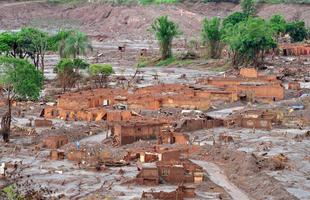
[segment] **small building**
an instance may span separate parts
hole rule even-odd
[[[167,149],[169,150],[163,149],[165,150],[159,150],[155,152],[140,152],[140,162],[143,163],[147,163],[159,161],[179,161],[180,159],[181,154],[180,150],[176,149]]]
[[[158,170],[155,164],[156,163],[146,163],[148,164],[143,164],[140,172],[139,173],[136,178],[136,182],[141,185],[158,185],[160,176],[159,178]]]
[[[173,184],[188,183],[199,183],[203,181],[204,175],[202,167],[188,160],[183,160],[185,161],[174,162],[176,161],[160,161],[156,163],[159,173],[159,175],[165,182]]]
[[[149,121],[142,121],[132,122],[125,121],[127,122],[121,122],[112,124],[109,128],[112,134],[113,138],[115,144],[120,145],[124,145],[133,143],[140,140],[154,140],[161,134],[162,130],[163,123],[159,122]]]

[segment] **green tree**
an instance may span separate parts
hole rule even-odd
[[[274,32],[270,26],[266,22],[266,21],[260,18],[249,18],[247,21],[241,22],[234,26],[231,25],[225,28],[224,39],[225,43],[229,46],[230,50],[232,53],[232,61],[234,66],[238,66],[243,64],[247,65],[252,63],[256,68],[259,64],[260,55],[263,62],[265,51],[269,49],[275,48],[277,44],[274,38]]]
[[[101,87],[106,86],[106,85],[108,81],[108,77],[113,73],[114,73],[112,65],[108,64],[91,64],[89,68],[89,73],[93,78],[95,81],[95,85],[96,83],[97,87]]]
[[[14,33],[16,32],[4,32],[0,34],[0,52],[6,55],[6,56],[10,56],[18,58],[24,58],[27,56],[27,52],[24,45],[19,33],[20,32]]]
[[[0,57],[0,83],[4,89],[4,93],[6,97],[8,107],[8,111],[3,115],[1,122],[1,132],[3,136],[3,140],[8,143],[9,139],[11,123],[11,110],[12,102],[18,99],[38,100],[40,92],[42,88],[43,78],[42,73],[35,68],[34,65],[30,64],[27,60],[10,57]]]
[[[89,64],[82,59],[78,58],[74,59],[73,58],[73,63],[77,72],[81,69],[85,69],[89,68]]]
[[[173,39],[181,34],[179,30],[178,25],[173,22],[169,20],[167,16],[161,16],[155,20],[151,26],[150,32],[151,30],[155,35],[155,36],[158,41],[160,47],[161,55],[161,59],[164,60],[168,58],[172,57],[172,43]]]
[[[299,42],[304,40],[307,36],[307,29],[304,21],[292,21],[294,22],[287,23],[286,26],[286,33],[288,33],[290,35],[293,42]]]
[[[242,21],[246,21],[247,20],[247,16],[244,13],[240,12],[235,12],[226,17],[223,21],[223,25],[226,26],[228,24],[234,25],[237,24]]]
[[[270,19],[270,23],[271,27],[275,33],[276,35],[277,40],[281,34],[284,33],[285,33],[286,29],[286,21],[283,16],[279,15],[273,15]]]
[[[212,58],[219,58],[221,54],[222,47],[221,42],[221,22],[219,18],[218,18],[215,17],[210,20],[209,21],[206,17],[203,21],[202,34],[202,41],[204,45],[207,45],[208,52],[208,56]]]
[[[41,67],[41,71],[44,72],[45,65],[44,64],[45,54],[48,49],[48,42],[49,38],[48,34],[36,28],[30,27],[25,27],[19,32],[19,36],[20,44],[25,47],[26,50],[28,55],[33,61],[34,65],[38,68]]]
[[[253,16],[255,15],[257,10],[256,8],[257,6],[255,0],[242,0],[240,4],[243,12],[246,16]]]
[[[78,58],[78,56],[82,55],[86,55],[86,53],[88,50],[92,50],[92,47],[90,42],[86,34],[82,32],[78,31],[74,31],[66,38],[63,49],[63,53],[65,57],[71,57],[74,59]]]
[[[80,78],[78,71],[77,67],[78,68],[75,64],[73,60],[66,58],[62,59],[61,59],[54,69],[54,70],[57,74],[57,80],[58,84],[62,87],[64,92],[69,88],[71,88],[75,86],[77,82]]]

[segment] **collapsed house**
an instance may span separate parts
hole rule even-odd
[[[141,200],[155,199],[164,200],[183,200],[184,198],[188,199],[189,198],[195,198],[195,188],[181,185],[182,186],[178,186],[178,187],[175,191],[169,192],[162,192],[164,191],[156,192],[143,192],[142,197],[141,195]]]
[[[194,163],[189,160],[178,160],[180,161],[173,160],[159,161],[155,163],[145,163],[140,167],[140,171],[136,178],[136,183],[143,185],[157,185],[160,183],[178,184],[185,183],[201,183],[204,178],[204,173],[202,167]]]
[[[262,129],[271,130],[274,123],[275,124],[280,124],[281,122],[282,113],[276,111],[270,110],[266,109],[268,110],[248,110],[241,112],[237,112],[229,116],[225,119],[224,120],[224,125],[227,127],[232,127],[236,126],[238,127],[249,128]]]
[[[109,129],[113,137],[113,140],[114,144],[119,145],[124,145],[128,144],[133,143],[140,140],[155,140],[161,134],[164,123],[162,122],[150,121],[144,122],[146,121],[120,121],[109,126]]]
[[[136,178],[136,183],[143,185],[156,185],[163,182],[172,184],[191,183],[199,183],[203,181],[204,177],[203,168],[189,160],[181,156],[181,150],[177,149],[161,149],[151,152],[148,151],[144,152],[140,152],[140,159],[141,163],[138,167],[140,171]]]
[[[49,136],[43,139],[43,147],[50,149],[57,149],[64,145],[68,143],[68,137],[65,135],[52,135],[54,136]]]
[[[210,108],[211,102],[219,100],[231,102],[238,100],[236,93],[232,91],[224,91],[215,89],[211,90],[207,88],[197,88],[181,84],[166,84],[162,85],[151,86],[140,88],[134,91],[129,91],[121,89],[108,89],[104,88],[65,94],[58,98],[56,106],[46,106],[44,110],[44,118],[60,118],[66,120],[71,120],[75,121],[79,120],[92,121],[97,121],[110,119],[109,115],[121,115],[118,119],[129,120],[131,115],[128,111],[153,110],[158,110],[161,108],[171,108],[190,109],[207,110]],[[115,110],[123,110],[116,114],[114,114]]]
[[[283,56],[297,56],[306,55],[310,55],[310,45],[308,44],[282,44],[284,45],[280,45],[280,49],[282,53]]]
[[[240,70],[240,76],[236,77],[214,77],[205,79],[201,79],[196,83],[203,84],[212,85],[222,87],[225,91],[234,92],[238,94],[239,98],[247,97],[249,99],[259,99],[271,101],[281,100],[284,99],[284,88],[282,85],[280,80],[277,80],[277,77],[272,75],[268,76],[258,74],[257,69],[245,68]]]

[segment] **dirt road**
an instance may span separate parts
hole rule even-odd
[[[201,166],[208,174],[211,181],[220,186],[231,196],[233,200],[250,200],[250,198],[242,191],[236,186],[228,180],[224,173],[216,164],[204,161],[196,160],[191,160],[195,163]]]
[[[35,1],[26,1],[11,3],[6,3],[0,4],[0,8],[3,8],[13,6],[23,5],[27,4],[36,3],[44,2],[47,0],[37,0]]]

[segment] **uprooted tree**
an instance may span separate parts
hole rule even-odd
[[[162,16],[155,19],[155,20],[151,26],[151,27],[150,31],[154,33],[156,38],[158,41],[161,53],[161,59],[164,60],[168,58],[172,57],[172,42],[174,38],[180,35],[181,35],[178,25],[174,23],[175,22],[169,20],[167,16]]]
[[[102,87],[107,85],[108,81],[108,77],[114,72],[113,69],[112,65],[108,64],[91,64],[89,68],[89,73],[95,81],[96,86],[98,87]]]
[[[8,109],[4,114],[1,121],[1,133],[5,142],[9,142],[9,137],[11,128],[12,110],[12,102],[18,100],[37,100],[39,97],[43,82],[43,76],[41,72],[35,68],[35,66],[29,63],[27,60],[10,57],[0,57],[0,84],[3,89],[3,94],[6,98],[6,102]]]

